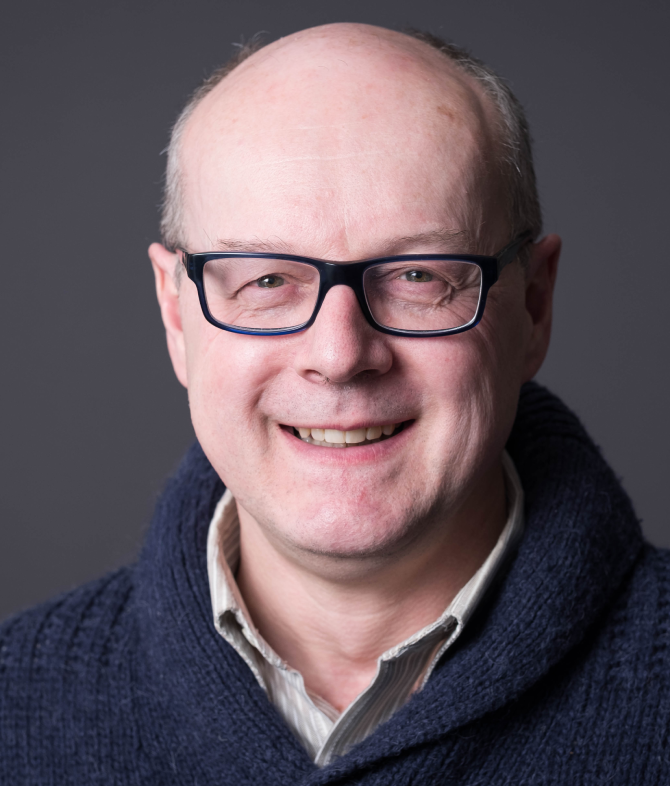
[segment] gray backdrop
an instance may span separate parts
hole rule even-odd
[[[536,159],[547,229],[561,233],[565,242],[558,287],[553,345],[540,378],[578,412],[631,493],[649,539],[670,546],[667,491],[669,431],[667,358],[669,273],[667,236],[670,118],[668,95],[670,6],[667,2],[455,0],[451,2],[376,0],[265,2],[250,0],[5,2],[0,25],[2,124],[1,201],[2,242],[1,330],[0,617],[134,558],[161,485],[192,438],[185,394],[173,377],[165,347],[145,248],[157,235],[157,209],[168,129],[185,97],[204,75],[228,56],[232,45],[262,29],[274,38],[317,23],[348,20],[427,29],[467,46],[506,76],[527,108],[536,144]]]

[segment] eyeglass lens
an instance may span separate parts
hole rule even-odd
[[[419,261],[399,261],[382,263],[366,268],[363,279],[364,292],[370,311],[378,325],[401,330],[431,331],[457,328],[468,324],[476,315],[481,293],[481,269],[473,263],[457,260],[423,259]],[[209,309],[215,320],[229,326],[254,330],[278,330],[299,327],[309,320],[316,305],[319,288],[319,271],[307,263],[269,258],[246,258],[212,259],[205,264],[203,272],[204,291]]]

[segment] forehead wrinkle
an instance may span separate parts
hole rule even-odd
[[[461,230],[448,228],[443,228],[410,236],[400,236],[392,238],[377,246],[377,251],[366,257],[370,259],[378,257],[391,256],[401,254],[410,249],[425,246],[440,247],[440,251],[434,253],[449,253],[449,250],[465,253],[470,250],[473,234],[466,229]],[[212,250],[221,252],[260,253],[277,253],[308,256],[290,244],[278,237],[264,240],[258,237],[247,240],[228,238],[219,238],[214,242]],[[354,260],[333,260],[337,261],[356,261]]]
[[[386,154],[386,151],[376,150],[364,150],[345,153],[333,155],[317,155],[291,156],[258,162],[258,167],[279,165],[297,161],[335,161],[354,158],[371,155],[379,155]]]

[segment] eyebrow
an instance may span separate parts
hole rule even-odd
[[[409,236],[399,236],[390,239],[379,248],[372,258],[400,255],[406,253],[411,253],[411,249],[428,246],[437,253],[448,253],[453,250],[463,253],[470,252],[471,234],[468,230],[460,230],[446,228]],[[214,244],[214,251],[224,252],[271,253],[289,254],[299,256],[307,256],[297,252],[290,244],[278,237],[264,240],[257,238],[248,240],[224,239],[217,239]],[[338,261],[356,261],[354,260],[334,260]]]

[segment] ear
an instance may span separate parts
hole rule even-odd
[[[179,286],[175,277],[178,260],[177,254],[170,252],[162,245],[158,243],[152,243],[148,250],[154,273],[157,297],[166,334],[168,349],[175,373],[182,385],[188,388],[187,379],[185,346],[180,307]]]
[[[553,294],[561,246],[561,238],[554,234],[545,237],[539,242],[532,245],[532,252],[526,279],[525,302],[527,314],[531,322],[531,337],[527,349],[524,376],[524,381],[532,379],[540,368],[548,350],[551,332],[553,300]]]

